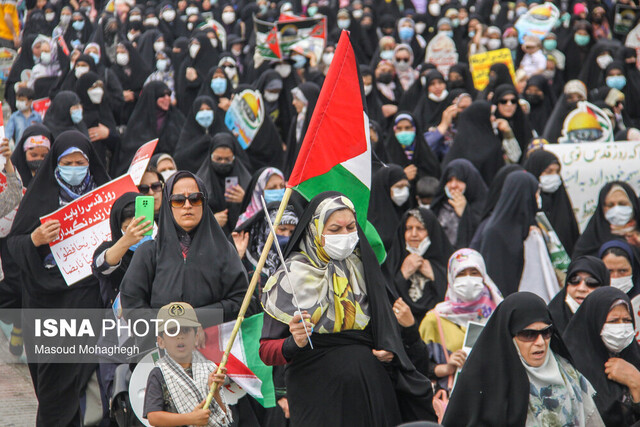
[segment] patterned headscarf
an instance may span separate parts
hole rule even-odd
[[[249,230],[250,236],[250,240],[246,255],[247,259],[256,267],[267,239],[270,232],[270,227],[267,221],[263,219],[254,223]],[[274,242],[261,273],[267,276],[271,276],[277,269],[280,265],[280,259]],[[298,218],[293,210],[286,208],[280,221],[279,225],[298,225]],[[272,223],[274,223],[277,215],[278,208],[269,209],[269,215]],[[284,247],[280,248],[284,251]]]
[[[502,295],[487,273],[485,264],[481,254],[472,249],[465,248],[457,251],[453,254],[449,260],[448,271],[448,288],[446,293],[444,302],[437,304],[435,309],[439,315],[462,327],[466,328],[469,321],[485,323],[493,312],[495,308],[503,299]],[[475,301],[465,302],[456,295],[452,287],[452,285],[457,275],[464,270],[472,267],[477,269],[482,275],[485,288]]]
[[[306,310],[311,316],[311,322],[315,325],[314,332],[323,333],[331,333],[354,329],[361,330],[366,327],[370,319],[369,306],[365,282],[363,265],[357,249],[343,261],[331,260],[321,245],[323,231],[330,216],[337,211],[348,209],[355,213],[353,203],[344,196],[337,196],[322,201],[318,206],[297,251],[286,260],[286,265],[289,271],[290,284],[282,266],[278,270],[268,281],[263,290],[262,303],[266,312],[277,320],[288,324],[297,309],[291,289],[295,289],[296,296],[301,310]]]
[[[265,187],[270,178],[274,175],[278,175],[284,180],[284,175],[278,168],[268,167],[263,171],[258,179],[254,188],[251,200],[244,213],[240,216],[236,225],[236,228],[241,226],[246,221],[251,218],[254,214],[262,209],[262,205],[260,197],[264,194]]]

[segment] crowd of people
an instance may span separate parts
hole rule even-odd
[[[413,421],[440,422],[447,426],[532,426],[537,425],[630,426],[640,421],[640,347],[635,339],[640,283],[640,203],[633,182],[612,181],[602,185],[593,214],[582,233],[561,174],[561,161],[547,147],[565,139],[583,144],[602,140],[605,130],[615,141],[640,141],[640,76],[637,53],[627,39],[640,13],[633,1],[555,1],[553,7],[530,1],[448,0],[256,0],[174,0],[138,2],[132,0],[3,0],[0,45],[18,52],[5,82],[4,101],[11,109],[0,151],[5,160],[6,189],[0,195],[0,216],[18,209],[9,234],[0,240],[3,278],[0,284],[0,308],[37,309],[123,308],[160,310],[159,318],[169,319],[182,309],[184,332],[174,341],[163,328],[156,340],[166,355],[149,378],[143,416],[154,425],[335,425],[390,426]],[[323,192],[309,202],[294,191],[275,230],[286,263],[272,247],[261,270],[257,269],[302,144],[343,29],[348,31],[358,65],[372,151],[372,178],[368,216],[388,254],[381,265],[358,222],[353,201],[338,192]],[[226,380],[194,349],[202,344],[201,329],[215,323],[206,309],[218,309],[224,321],[235,321],[252,276],[258,274],[258,285],[246,315],[265,313],[259,356],[273,370],[277,407],[265,409],[249,395],[230,405],[218,393],[209,408],[202,407],[209,385]],[[114,399],[116,364],[28,363],[38,403],[37,426],[139,425]],[[68,287],[48,246],[60,234],[60,222],[39,220],[127,171],[138,148],[157,137],[158,144],[137,188],[114,201],[110,216],[111,240],[102,243],[93,254],[93,274]],[[526,291],[544,279],[525,275],[525,242],[538,227],[538,214],[544,213],[571,262],[554,283],[560,291],[552,299]],[[254,22],[325,17],[324,48],[293,50],[279,60],[261,57],[256,46],[264,42]],[[224,118],[235,96],[246,89],[259,91],[266,115],[247,149],[228,128]],[[510,57],[514,72],[502,62],[491,65],[486,87],[479,89],[469,66],[472,56],[504,49]],[[13,324],[9,350],[32,357],[33,337],[18,318],[3,319]],[[555,13],[545,33],[524,33],[519,21],[543,6]],[[446,39],[459,61],[446,66],[429,60],[430,41]],[[154,221],[135,216],[135,200],[140,195],[154,196]],[[471,324],[485,325],[471,352],[463,345]],[[573,115],[586,101],[604,115],[608,128],[591,115]],[[99,384],[100,403],[97,417],[86,397],[92,384]],[[46,115],[33,101],[50,99]]]

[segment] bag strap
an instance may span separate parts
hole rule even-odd
[[[447,364],[449,363],[449,352],[446,346],[446,340],[445,340],[440,317],[437,311],[434,309],[433,311],[436,318],[439,335],[441,343]],[[448,376],[448,389],[451,390],[453,383],[453,375]]]

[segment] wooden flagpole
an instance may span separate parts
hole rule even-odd
[[[225,367],[234,342],[238,333],[249,305],[261,273],[274,240],[273,233],[269,233],[257,265],[246,293],[235,324],[216,373],[221,373],[222,369]],[[293,190],[289,186],[285,191],[274,222],[274,228],[278,226],[280,222]],[[218,386],[215,381],[211,387],[204,405],[204,409],[208,409]]]

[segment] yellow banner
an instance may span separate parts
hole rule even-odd
[[[506,64],[508,68],[515,86],[515,74],[512,56],[510,50],[506,48],[496,50],[472,55],[469,60],[470,67],[474,85],[477,90],[484,90],[489,82],[489,74],[490,68],[493,64],[500,63]]]

